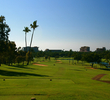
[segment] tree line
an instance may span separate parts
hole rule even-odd
[[[50,57],[55,57],[53,58],[57,59],[61,57],[67,58],[71,58],[75,60],[77,60],[77,62],[81,60],[81,61],[85,61],[91,63],[93,68],[94,63],[98,63],[102,62],[102,59],[104,59],[104,63],[105,62],[109,63],[110,57],[110,50],[108,50],[101,52],[95,52],[97,51],[91,52],[78,52],[70,50],[71,51],[64,51],[58,52],[44,51],[40,51],[36,53],[34,52],[32,52],[33,56],[36,58],[44,57],[46,59],[50,59]]]

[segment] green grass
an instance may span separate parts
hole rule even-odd
[[[104,68],[98,69],[90,69],[86,67],[90,67],[88,63],[84,63],[83,67],[81,61],[77,64],[72,65],[72,61],[69,62],[68,60],[64,60],[60,61],[63,63],[59,63],[53,59],[50,60],[52,61],[48,61],[40,62],[38,63],[44,64],[49,66],[40,66],[29,64],[31,65],[25,66],[21,65],[19,66],[15,65],[11,66],[3,65],[0,67],[0,99],[3,100],[30,100],[32,96],[33,97],[36,97],[37,100],[105,100],[110,100],[110,95],[109,97],[110,91],[110,84],[98,81],[92,80],[92,78],[99,74],[107,74],[101,79],[104,80],[109,80],[110,82],[110,70],[105,70]],[[94,66],[100,68],[98,67],[100,66],[96,65]],[[2,80],[5,78],[5,81]],[[52,79],[52,81],[49,80]]]

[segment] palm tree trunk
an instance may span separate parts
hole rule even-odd
[[[25,31],[25,41],[26,53],[27,51],[27,41],[26,36],[27,38],[26,33]]]
[[[31,48],[33,38],[34,30],[36,29],[33,29],[33,32],[31,38],[30,46]]]
[[[33,38],[34,30],[36,29],[33,29],[33,32],[31,38],[29,51],[29,57],[27,65],[29,65],[30,55],[31,47]]]

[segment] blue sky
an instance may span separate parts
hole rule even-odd
[[[17,47],[21,46],[21,47],[25,46],[24,37],[25,35],[23,31],[24,27],[29,27],[31,30],[30,25],[33,21],[37,20],[37,24],[40,26],[35,30],[32,46],[38,46],[39,50],[52,49],[61,49],[68,50],[72,49],[74,51],[79,51],[80,47],[83,46],[90,46],[90,50],[92,51],[96,50],[96,48],[106,47],[106,49],[110,49],[110,0],[0,0],[0,14],[6,17],[6,23],[10,26],[11,30],[9,37],[10,41],[15,41]],[[32,32],[27,33],[28,44],[29,46],[30,39]]]

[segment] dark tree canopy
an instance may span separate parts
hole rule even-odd
[[[1,15],[0,18],[0,41],[8,41],[8,37],[10,30],[9,26],[7,25],[5,21],[5,17]]]
[[[16,45],[15,42],[9,41],[9,38],[8,38],[10,30],[9,26],[7,25],[5,21],[5,17],[1,15],[0,18],[0,66],[2,64],[6,64],[10,65],[10,63],[13,63],[15,59],[16,50],[15,52],[16,49]]]
[[[101,56],[99,54],[95,53],[89,53],[84,55],[83,56],[83,60],[88,61],[86,62],[92,63],[92,68],[93,66],[93,64],[96,63],[100,63],[101,61]]]

